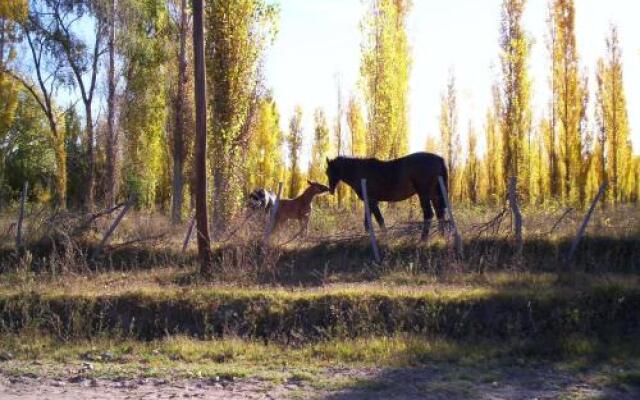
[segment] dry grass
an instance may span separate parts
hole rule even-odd
[[[57,375],[63,369],[90,361],[95,369],[82,373],[99,377],[253,377],[278,382],[305,381],[316,387],[358,386],[357,378],[335,378],[336,369],[438,367],[455,383],[461,373],[492,381],[496,373],[546,362],[574,373],[590,369],[601,382],[637,382],[640,323],[637,312],[640,302],[640,210],[631,206],[597,211],[576,257],[573,286],[560,284],[557,273],[582,217],[582,210],[524,208],[525,244],[521,258],[514,253],[508,214],[499,224],[487,225],[501,210],[478,207],[455,209],[465,248],[465,259],[456,258],[449,240],[435,235],[426,243],[419,241],[421,216],[417,207],[383,208],[389,230],[378,234],[384,259],[374,264],[360,211],[315,209],[308,238],[291,240],[294,228],[277,234],[269,247],[261,243],[264,222],[257,219],[244,224],[241,216],[213,245],[216,273],[213,280],[201,280],[193,241],[183,254],[182,245],[189,221],[173,227],[163,215],[133,212],[126,217],[99,258],[91,255],[115,215],[102,218],[74,235],[70,234],[83,220],[77,215],[58,216],[53,225],[47,212],[29,211],[25,230],[28,246],[16,252],[11,228],[13,214],[0,214],[0,352],[11,352],[16,359],[0,364],[3,373]]]

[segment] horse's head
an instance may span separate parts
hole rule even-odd
[[[341,179],[339,165],[338,167],[336,160],[338,159],[330,160],[328,157],[326,158],[327,164],[326,172],[329,184],[329,191],[333,194],[337,185]]]
[[[313,181],[307,180],[308,186],[309,184],[309,189],[307,190],[311,190],[314,195],[320,194],[322,193],[329,192],[330,190],[328,186]]]

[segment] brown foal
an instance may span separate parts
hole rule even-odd
[[[328,187],[317,182],[307,181],[309,185],[302,194],[292,199],[281,199],[279,205],[276,216],[275,227],[277,229],[288,220],[297,220],[300,225],[300,230],[296,235],[300,234],[307,231],[309,219],[312,207],[312,201],[315,196],[329,191]]]

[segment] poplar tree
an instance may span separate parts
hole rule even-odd
[[[470,120],[467,137],[467,158],[464,170],[464,190],[466,199],[471,203],[475,205],[478,201],[479,173],[479,163],[477,153],[477,134]]]
[[[355,97],[351,95],[347,109],[347,121],[350,132],[351,143],[350,146],[352,156],[363,157],[368,154],[367,145],[366,127],[365,122],[360,105]]]
[[[461,153],[460,137],[458,129],[458,117],[457,94],[455,84],[455,75],[451,70],[445,92],[441,96],[441,102],[440,115],[439,119],[441,151],[447,166],[452,198],[460,194],[457,183],[460,173],[458,170],[459,164],[459,156]]]
[[[504,172],[502,131],[500,121],[502,114],[502,106],[499,86],[495,83],[492,88],[492,104],[486,112],[485,123],[485,137],[487,148],[485,158],[485,165],[487,184],[487,196],[490,201],[494,203],[504,200]]]
[[[308,167],[308,179],[312,181],[323,182],[327,179],[325,174],[326,166],[326,160],[329,156],[331,152],[331,143],[330,130],[325,113],[320,107],[314,111],[314,128],[313,143],[311,147],[311,155]],[[336,198],[342,190],[343,194],[346,190],[346,185],[341,185],[336,189]],[[318,199],[319,203],[326,204],[329,202],[329,198]],[[342,207],[341,196],[337,205]],[[306,187],[305,183],[302,187]]]
[[[165,132],[169,115],[167,106],[169,97],[163,78],[167,76],[166,68],[168,45],[168,11],[164,2],[159,0],[148,1],[138,0],[119,2],[120,12],[123,17],[123,27],[134,40],[127,40],[122,46],[121,51],[125,81],[124,90],[126,94],[122,102],[120,117],[125,141],[123,170],[124,188],[128,196],[137,196],[138,205],[149,209],[165,201],[168,194],[164,189],[164,179],[168,174],[169,157]]]
[[[289,174],[290,178],[289,197],[292,198],[298,195],[301,189],[302,183],[302,174],[300,168],[300,154],[302,146],[303,135],[302,126],[302,108],[298,105],[295,109],[294,113],[290,120],[289,129],[289,134],[287,140],[289,154],[290,170]]]
[[[283,180],[283,166],[282,154],[283,134],[280,128],[280,118],[275,101],[269,94],[267,97],[260,99],[256,117],[252,127],[252,132],[245,156],[246,163],[245,172],[245,192],[260,188],[266,188],[274,191],[278,183]]]
[[[585,97],[587,93],[586,81],[582,80],[579,73],[579,61],[575,33],[575,8],[573,0],[553,0],[550,10],[551,16],[550,20],[552,36],[549,47],[552,59],[552,111],[555,121],[553,128],[552,136],[558,140],[559,169],[558,174],[560,183],[560,195],[563,202],[575,204],[581,202],[580,190],[583,186],[582,162],[583,136],[582,128],[586,107]],[[554,147],[554,161],[556,151]]]
[[[548,173],[546,165],[547,161],[545,154],[545,136],[549,127],[548,120],[543,118],[537,122],[537,129],[533,130],[531,138],[531,144],[529,150],[529,157],[531,169],[530,174],[530,178],[528,191],[530,194],[530,204],[541,204],[546,200],[548,192]]]
[[[325,177],[325,161],[330,152],[330,134],[325,112],[319,108],[314,112],[314,135],[311,153],[311,157],[308,170],[309,178],[314,181],[322,181]]]
[[[501,125],[503,148],[503,179],[506,188],[508,178],[513,177],[518,177],[520,181],[528,182],[528,174],[524,149],[524,142],[529,136],[531,121],[530,90],[531,84],[528,73],[528,63],[530,48],[530,44],[522,25],[522,18],[526,0],[504,0],[502,6],[502,13],[500,35],[501,61],[502,78],[500,91],[502,104],[500,121]],[[519,185],[526,192],[528,185]]]
[[[406,30],[407,20],[411,4],[411,0],[370,0],[368,8],[361,25],[363,36],[361,70],[363,91],[369,118],[368,123],[369,142],[368,155],[384,159],[395,158],[408,153],[408,93],[411,62],[409,45]]]
[[[242,170],[242,154],[251,133],[250,127],[256,114],[261,88],[261,61],[266,49],[275,37],[276,29],[277,7],[262,0],[211,0],[206,3],[206,42],[208,87],[210,124],[209,137],[211,147],[210,162],[213,179],[213,199],[212,226],[216,232],[221,232],[238,209],[242,195],[241,173],[236,172]]]
[[[608,38],[606,39],[607,53],[605,60],[600,62],[598,91],[597,95],[598,103],[596,108],[601,114],[597,117],[604,140],[607,180],[609,184],[608,196],[611,203],[618,203],[628,200],[631,191],[629,179],[632,167],[632,157],[630,141],[630,130],[623,81],[622,53],[619,42],[617,28],[612,25]]]
[[[440,145],[437,138],[433,136],[429,135],[427,135],[427,137],[425,145],[425,151],[434,154],[440,153],[439,152]]]

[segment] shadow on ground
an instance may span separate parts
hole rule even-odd
[[[323,400],[398,399],[410,400],[419,399],[440,399],[444,400],[465,399],[523,399],[636,399],[640,398],[640,367],[633,358],[622,363],[606,356],[580,358],[572,362],[561,360],[528,358],[520,353],[510,357],[491,360],[465,358],[447,361],[423,361],[423,365],[412,368],[387,368],[366,370],[348,379],[348,385],[325,396]],[[344,375],[347,371],[337,371],[336,376]]]

